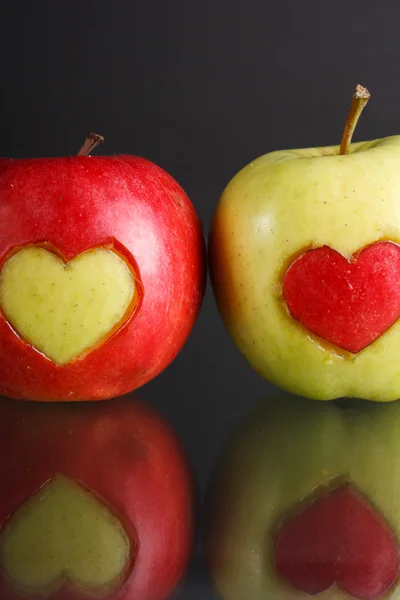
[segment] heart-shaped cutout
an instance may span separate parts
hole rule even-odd
[[[331,248],[326,246],[306,251],[290,265],[285,275],[283,283],[283,294],[291,316],[312,333],[351,353],[357,353],[368,346],[389,329],[400,318],[400,246],[392,242],[384,241],[374,243],[364,249],[349,260]]]
[[[96,593],[96,597],[102,597],[121,585],[130,562],[132,548],[130,540],[118,518],[101,502],[91,493],[65,476],[57,475],[21,506],[7,521],[1,533],[0,542],[0,565],[5,576],[14,587],[30,595],[49,596],[67,582],[81,589]]]
[[[11,254],[4,264],[0,274],[0,308],[12,327],[21,337],[55,363],[62,365],[89,351],[103,342],[129,318],[137,302],[136,286],[132,272],[123,258],[110,248],[97,247],[80,254],[67,263],[59,256],[43,247],[30,245]]]
[[[399,549],[397,540],[385,519],[366,498],[350,484],[346,484],[312,501],[303,511],[288,519],[281,525],[275,544],[275,566],[277,574],[284,580],[295,587],[311,595],[321,592],[335,584],[356,598],[368,600],[381,597],[393,584],[399,573]]]

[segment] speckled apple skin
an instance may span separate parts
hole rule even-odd
[[[215,586],[225,600],[311,600],[312,597],[282,582],[274,572],[273,551],[276,533],[282,520],[318,487],[331,485],[335,478],[352,482],[381,513],[400,542],[400,402],[381,404],[352,400],[349,408],[342,408],[333,403],[318,403],[304,398],[300,403],[298,398],[281,393],[264,401],[239,425],[221,458],[214,474],[207,501],[207,515],[206,552],[211,575]],[[335,586],[313,597],[317,600],[349,600],[350,596]],[[396,583],[380,600],[400,600],[400,587]]]
[[[347,353],[315,337],[290,316],[282,298],[282,281],[289,263],[305,250],[327,245],[349,258],[357,251],[376,241],[386,239],[400,244],[400,135],[384,139],[352,144],[348,155],[338,155],[338,147],[273,152],[259,158],[241,170],[231,181],[223,192],[213,218],[209,241],[210,272],[214,291],[221,314],[228,329],[239,349],[258,373],[281,388],[298,395],[323,400],[347,396],[384,402],[400,398],[400,321],[396,323],[372,344],[357,354]]]

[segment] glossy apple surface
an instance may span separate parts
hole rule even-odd
[[[265,401],[242,422],[222,455],[214,476],[208,499],[208,527],[206,539],[207,558],[214,584],[225,600],[308,600],[343,600],[353,598],[396,600],[400,598],[399,578],[400,520],[400,402],[381,404],[362,401],[351,401],[342,406],[332,402],[321,403],[282,394]]]
[[[340,156],[338,146],[273,152],[259,158],[241,170],[224,190],[213,219],[209,242],[210,269],[213,287],[221,314],[237,346],[258,373],[280,387],[294,394],[324,400],[348,396],[381,401],[400,398],[400,262],[400,202],[400,136],[351,145],[348,154]]]
[[[157,375],[174,359],[188,337],[200,309],[205,283],[205,254],[201,225],[189,199],[177,182],[161,168],[146,159],[129,156],[76,156],[63,158],[0,160],[0,394],[14,398],[47,401],[95,400],[121,395],[139,387]]]
[[[49,600],[162,600],[170,594],[184,574],[191,553],[193,534],[193,483],[185,455],[175,435],[157,413],[130,395],[124,398],[97,403],[31,403],[2,399],[0,406],[0,475],[2,482],[0,496],[0,599],[5,600],[27,600],[40,597]]]

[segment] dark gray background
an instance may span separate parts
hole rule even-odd
[[[372,97],[355,134],[355,140],[383,137],[400,132],[400,53],[399,32],[400,6],[397,0],[334,0],[280,0],[272,3],[267,0],[158,0],[82,0],[75,2],[3,0],[0,6],[1,93],[0,102],[0,155],[10,157],[43,156],[75,154],[89,130],[104,134],[106,141],[99,154],[130,153],[147,157],[169,171],[186,190],[203,221],[206,235],[217,199],[227,182],[240,168],[257,156],[276,149],[339,143],[353,88],[358,82],[369,87]],[[254,374],[233,344],[220,321],[209,285],[202,313],[185,348],[169,368],[140,392],[141,397],[151,402],[167,417],[185,444],[198,477],[200,492],[204,492],[216,455],[235,424],[263,396],[274,389]],[[212,600],[213,595],[198,550],[186,583],[178,598],[182,600]]]

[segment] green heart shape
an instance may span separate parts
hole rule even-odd
[[[0,271],[0,306],[11,325],[22,337],[56,364],[63,365],[100,345],[118,328],[124,324],[129,316],[129,308],[136,297],[136,288],[134,279],[125,261],[113,250],[101,247],[94,248],[78,255],[68,263],[52,252],[37,246],[26,246],[11,256]]]
[[[49,595],[68,581],[78,588],[95,591],[101,596],[103,591],[108,594],[110,590],[120,586],[129,566],[132,553],[132,543],[118,518],[100,501],[91,493],[64,475],[56,475],[15,511],[7,521],[1,533],[0,544],[0,563],[3,572],[13,586],[29,594]]]

